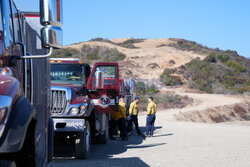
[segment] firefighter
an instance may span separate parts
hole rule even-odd
[[[148,97],[148,101],[149,103],[147,107],[147,113],[146,128],[146,135],[147,137],[151,137],[153,136],[154,126],[156,115],[155,117],[156,111],[156,105],[153,101],[153,97]],[[150,135],[149,133],[150,130]]]
[[[120,132],[120,136],[122,140],[128,140],[126,128],[126,121],[125,123],[126,113],[125,104],[123,98],[121,98],[119,103],[119,108],[118,112],[115,112],[111,114],[110,132],[110,139],[112,140],[116,139],[113,136],[115,133],[117,127],[119,128]]]
[[[129,117],[132,117],[128,119],[128,121],[129,119],[128,126],[127,130],[130,136],[132,129],[132,123],[134,123],[137,133],[137,134],[141,136],[142,134],[139,128],[138,123],[138,119],[139,107],[139,103],[140,99],[139,96],[136,96],[135,99],[135,101],[130,104],[129,113]]]

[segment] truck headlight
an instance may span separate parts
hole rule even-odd
[[[74,116],[79,114],[79,109],[76,107],[72,107],[70,110],[70,115],[73,115]]]
[[[1,137],[5,128],[5,122],[7,118],[6,117],[7,112],[7,108],[1,108],[0,111],[0,137]]]
[[[1,110],[0,108],[0,125],[4,122],[5,116],[7,111],[6,108],[2,108]]]
[[[7,119],[8,121],[9,113],[10,113],[9,109],[12,103],[12,98],[8,96],[0,95],[0,139],[2,135],[6,125]]]
[[[81,104],[79,108],[80,110],[80,114],[85,114],[86,110],[86,106],[82,105]]]

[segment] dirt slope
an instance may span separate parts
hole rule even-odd
[[[165,38],[163,39],[147,39],[142,42],[133,44],[139,48],[135,49],[131,49],[122,47],[106,42],[98,42],[94,41],[86,42],[65,46],[65,48],[69,48],[80,49],[84,43],[91,46],[102,46],[111,48],[115,48],[126,55],[126,59],[119,62],[120,68],[121,73],[122,77],[128,77],[128,76],[146,79],[158,78],[165,68],[171,68],[178,67],[189,62],[191,60],[198,57],[202,58],[205,56],[193,52],[185,51],[178,50],[173,47],[168,46],[169,44],[177,42],[170,39]],[[113,42],[119,43],[127,40],[127,38],[122,38],[120,39],[116,39],[110,40]],[[170,60],[175,63],[169,63]]]
[[[187,106],[181,109],[175,109],[163,110],[163,112],[166,112],[166,120],[180,120],[200,122],[222,122],[227,121],[246,120],[250,119],[250,97],[240,96],[227,95],[217,94],[209,94],[201,93],[189,92],[190,90],[185,86],[178,88],[169,88],[171,87],[160,89],[161,93],[167,93],[168,91],[173,92],[179,95],[183,96],[187,96],[193,99],[194,103]]]

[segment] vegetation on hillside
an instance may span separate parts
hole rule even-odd
[[[164,85],[168,86],[172,86],[184,84],[183,83],[181,79],[180,76],[174,74],[176,74],[176,69],[165,69],[163,73],[160,76],[162,79]]]
[[[144,39],[137,39],[131,38],[123,42],[117,43],[111,41],[107,39],[101,38],[93,38],[95,39],[91,39],[90,41],[103,42],[111,43],[111,44],[122,47],[131,49],[135,49],[139,48],[134,45],[135,43],[139,43],[144,41]]]
[[[182,74],[186,80],[187,83],[193,88],[197,88],[204,92],[211,93],[227,93],[225,94],[250,92],[250,60],[246,58],[241,57],[228,54],[221,54],[221,52],[213,53],[215,52],[210,52],[208,56],[203,60],[198,59],[194,59],[184,66],[176,69],[166,69],[161,76],[165,85],[172,86],[181,84],[181,82],[173,82],[177,79],[172,75],[177,74]]]
[[[167,46],[173,47],[179,50],[186,51],[192,51],[197,53],[202,54],[206,56],[212,54],[216,55],[220,60],[225,62],[226,61],[229,59],[233,60],[240,63],[241,64],[246,67],[250,70],[250,60],[244,57],[239,55],[236,51],[228,50],[221,50],[218,48],[210,48],[206,46],[204,46],[193,41],[189,41],[184,39],[180,39],[170,38],[172,40],[176,42],[176,43],[167,44],[169,45]]]
[[[83,44],[80,50],[73,49],[69,48],[65,48],[57,50],[54,51],[52,57],[57,58],[78,58],[82,61],[86,61],[90,62],[101,61],[114,62],[125,59],[126,55],[120,52],[116,49],[111,48],[107,47],[99,46],[92,46],[84,44]]]
[[[183,97],[172,93],[166,94],[163,95],[159,93],[159,91],[155,85],[147,85],[143,82],[139,81],[136,84],[136,93],[140,98],[140,105],[143,110],[147,110],[146,109],[148,102],[148,97],[152,96],[154,98],[154,102],[157,104],[157,108],[160,109],[176,108],[180,108],[184,107],[188,104],[192,103],[192,99],[191,99],[187,97]]]

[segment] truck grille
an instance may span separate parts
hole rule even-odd
[[[50,110],[51,114],[62,114],[65,109],[67,104],[66,95],[66,91],[60,90],[51,90],[51,99]]]

